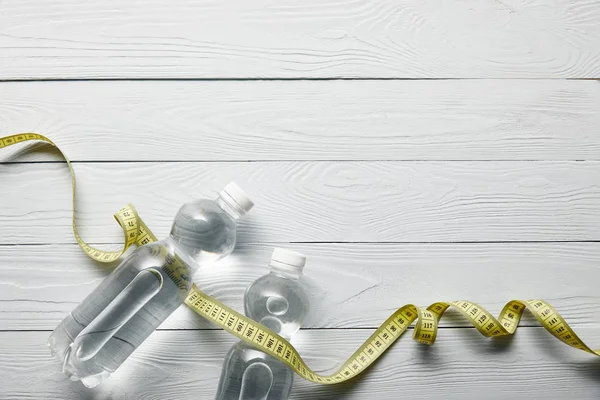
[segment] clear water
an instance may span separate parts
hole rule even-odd
[[[261,323],[285,338],[289,338],[300,329],[308,310],[309,302],[306,294],[296,276],[289,275],[276,271],[272,272],[256,280],[247,290],[244,297],[244,306],[246,315],[256,321]]]
[[[285,364],[243,342],[239,342],[231,348],[225,359],[216,397],[216,400],[287,400],[292,389],[294,374]],[[299,282],[297,276],[274,270],[270,273],[258,279],[248,288],[244,297],[245,311],[247,316],[265,325],[282,336],[289,338],[299,329],[308,311],[309,304],[308,297]]]
[[[242,342],[238,342],[230,350],[225,359],[216,397],[217,400],[287,400],[293,386],[294,373],[287,366],[270,356]]]
[[[85,299],[62,321],[52,334],[48,343],[53,353],[59,357],[63,364],[63,372],[73,380],[80,380],[88,387],[96,386],[117,369],[144,340],[176,309],[182,304],[192,284],[191,278],[197,266],[215,261],[229,254],[235,246],[236,236],[236,214],[221,201],[202,200],[184,205],[176,215],[169,239],[139,247],[128,257]]]

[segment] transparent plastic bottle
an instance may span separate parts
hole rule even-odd
[[[86,387],[93,387],[99,384],[118,368],[143,341],[175,310],[182,304],[192,285],[191,277],[199,266],[218,260],[230,254],[236,244],[236,220],[250,210],[254,204],[233,181],[222,190],[216,200],[198,200],[183,205],[177,213],[168,238],[139,247],[129,256],[89,295],[59,324],[50,337],[48,343],[52,353],[63,362],[63,372],[73,380],[81,380]]]
[[[306,259],[302,254],[287,249],[275,248],[269,265],[272,272],[256,280],[248,288],[244,297],[245,313],[249,317],[288,339],[299,329],[308,311],[309,305],[308,297],[299,282]],[[225,359],[215,400],[287,400],[292,389],[294,374],[287,366],[269,355],[252,347],[244,342],[239,342],[230,349]]]

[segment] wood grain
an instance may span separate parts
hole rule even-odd
[[[264,0],[249,2],[240,0],[223,2],[187,0],[178,2],[176,7],[160,2],[108,0],[91,4],[68,0],[46,3],[39,0],[4,0],[0,17],[0,79],[199,78],[505,78],[600,78],[600,7],[591,0],[463,1],[459,2],[395,0],[341,2],[334,0],[284,1]]]
[[[395,309],[407,303],[427,305],[437,301],[467,299],[478,303],[497,315],[506,302],[515,298],[542,298],[551,302],[568,321],[577,326],[600,326],[600,297],[595,288],[600,279],[600,243],[463,244],[293,244],[285,246],[307,254],[308,262],[302,282],[311,300],[311,313],[304,326],[308,328],[371,328],[379,326]],[[95,288],[109,271],[90,260],[76,245],[49,245],[45,246],[0,246],[0,330],[50,330]],[[202,268],[194,277],[200,288],[243,313],[242,298],[245,288],[258,277],[268,272],[267,264],[273,245],[241,245],[229,258],[214,266]],[[160,329],[216,329],[213,325],[198,319],[190,310],[183,306],[162,325]],[[471,325],[456,313],[449,312],[440,323],[444,327],[463,327]],[[527,314],[520,325],[527,326],[540,326]]]
[[[142,216],[159,237],[166,235],[177,209],[185,202],[195,198],[212,197],[228,182],[234,179],[251,194],[256,203],[255,209],[240,222],[239,239],[243,242],[468,242],[495,241],[571,241],[600,239],[600,165],[595,162],[266,162],[236,163],[104,163],[78,164],[76,168],[79,179],[78,216],[83,236],[92,242],[121,243],[122,235],[111,214],[129,202],[135,203]],[[70,225],[70,179],[64,164],[9,164],[0,166],[0,180],[12,195],[0,197],[0,241],[5,244],[31,244],[74,243]]]
[[[319,386],[297,379],[290,400],[391,398],[434,399],[487,399],[521,399],[542,398],[551,399],[574,398],[584,400],[596,400],[600,392],[599,385],[598,360],[588,354],[569,348],[541,329],[522,329],[513,339],[491,341],[480,337],[476,330],[444,329],[434,346],[426,348],[407,337],[402,339],[363,377],[344,385],[332,386]],[[236,339],[221,331],[160,331],[154,333],[114,375],[94,390],[86,389],[78,382],[70,382],[60,371],[60,364],[49,356],[45,343],[49,332],[0,332],[0,372],[4,378],[0,393],[6,399],[159,399],[214,399],[223,357]],[[372,331],[366,330],[330,331],[301,331],[294,338],[294,343],[310,365],[320,372],[331,371],[341,364]],[[600,330],[583,328],[579,331],[585,339],[596,343],[600,342]]]
[[[75,161],[95,160],[138,161],[355,160],[600,160],[600,112],[600,85],[593,81],[560,81],[444,80],[440,81],[242,81],[231,82],[195,81],[93,82],[37,82],[0,84],[0,135],[32,130],[48,135]],[[21,147],[16,150],[2,150],[0,162],[47,160],[53,158],[40,152],[27,152]]]
[[[99,2],[5,0],[0,3],[0,136],[27,130],[48,134],[77,162],[79,221],[84,238],[109,249],[122,241],[111,215],[131,201],[158,236],[166,235],[174,213],[185,200],[212,195],[230,180],[237,180],[255,199],[258,206],[241,222],[238,249],[221,264],[203,269],[194,278],[200,287],[240,311],[244,287],[264,272],[272,247],[280,244],[310,256],[303,282],[312,300],[311,315],[293,341],[315,370],[327,373],[340,365],[396,307],[411,301],[422,306],[438,300],[470,299],[496,313],[512,298],[544,298],[553,304],[591,347],[600,345],[600,212],[600,112],[600,6],[592,0],[339,1],[335,0],[180,1],[176,3],[111,0]],[[113,377],[92,391],[68,380],[44,347],[50,330],[110,272],[88,259],[75,244],[70,226],[70,177],[55,150],[40,146],[2,150],[0,165],[0,399],[213,399],[224,355],[235,340],[184,307],[172,315]],[[527,314],[515,338],[487,341],[454,312],[443,320],[438,342],[429,349],[410,340],[410,332],[363,377],[343,386],[324,387],[297,380],[291,400],[416,399],[599,399],[600,361],[557,342]]]

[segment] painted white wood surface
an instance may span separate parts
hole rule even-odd
[[[302,280],[311,300],[311,315],[304,325],[308,328],[376,328],[397,308],[409,302],[425,305],[441,300],[468,299],[479,303],[497,316],[506,302],[515,298],[544,298],[551,302],[573,326],[600,327],[600,294],[595,289],[600,279],[600,243],[504,243],[462,244],[293,244],[287,246],[310,256]],[[52,330],[65,314],[72,310],[110,271],[88,259],[76,245],[42,245],[38,246],[0,246],[0,330]],[[272,250],[272,244],[242,244],[230,257],[217,265],[199,270],[194,279],[201,289],[243,313],[243,291],[252,281],[268,272],[267,264]],[[210,323],[199,321],[187,307],[182,307],[162,325],[160,329],[176,329],[215,328]],[[469,323],[458,314],[449,311],[441,321],[441,327],[469,327]],[[527,313],[521,324],[526,327],[540,325]]]
[[[134,203],[151,228],[161,237],[167,234],[174,215],[181,204],[199,196],[213,196],[229,181],[236,180],[256,199],[256,208],[240,224],[240,240],[247,242],[440,242],[600,240],[600,162],[522,162],[354,162],[150,163],[85,163],[76,165],[80,183],[79,194],[81,233],[91,242],[121,243],[122,235],[111,215],[127,203]],[[3,183],[13,195],[0,197],[0,240],[4,243],[74,243],[70,225],[71,207],[70,178],[65,164],[14,164],[0,165]]]
[[[187,81],[17,82],[3,84],[0,91],[0,124],[6,132],[33,131],[47,133],[74,160],[216,161],[285,160],[600,160],[600,112],[600,85],[595,81],[537,80],[498,80],[370,81]],[[50,159],[34,153],[19,156],[18,161]]]
[[[0,79],[79,78],[294,78],[302,77],[483,78],[599,78],[600,71],[600,8],[595,0],[469,0],[465,1],[359,0],[348,1],[328,0],[280,0],[234,1],[194,0],[178,1],[176,5],[160,2],[108,0],[99,2],[22,0],[3,0],[0,16]]]
[[[49,134],[75,162],[79,179],[78,218],[84,238],[115,248],[122,236],[110,215],[124,204],[132,201],[157,235],[165,236],[177,207],[191,198],[212,194],[234,178],[254,196],[258,205],[241,224],[240,247],[229,260],[198,273],[195,280],[206,291],[240,310],[244,287],[266,271],[265,263],[274,244],[289,246],[310,256],[304,281],[313,299],[313,314],[294,341],[310,364],[323,373],[340,365],[387,315],[407,301],[425,305],[437,300],[471,299],[497,313],[506,301],[519,297],[548,299],[592,346],[600,344],[600,164],[600,74],[600,5],[595,0],[337,1],[182,1],[172,4],[137,0],[92,2],[25,0],[3,0],[0,5],[0,136],[26,130]],[[234,340],[182,306],[104,385],[91,391],[66,379],[44,345],[52,327],[109,273],[83,255],[74,243],[70,226],[70,179],[56,152],[43,145],[0,152],[0,399],[213,399],[223,357]],[[297,380],[291,399],[555,399],[600,397],[600,361],[557,342],[527,314],[515,338],[490,341],[483,338],[452,312],[443,321],[438,341],[431,349],[410,341],[410,332],[362,378],[344,386],[324,387]]]
[[[435,346],[426,347],[413,341],[406,335],[362,378],[340,386],[319,386],[296,380],[291,400],[361,400],[375,398],[439,399],[460,400],[497,399],[561,399],[596,400],[600,394],[598,375],[599,362],[558,342],[542,328],[522,329],[513,339],[490,340],[482,338],[475,329],[442,329]],[[84,399],[172,399],[193,400],[214,398],[223,356],[236,339],[221,331],[188,331],[156,331],[109,380],[93,390],[87,390],[78,382],[70,382],[57,368],[57,362],[49,357],[44,344],[50,332],[0,332],[0,372],[4,378],[2,384],[6,398],[79,400]],[[332,371],[368,337],[372,330],[306,330],[298,333],[293,341],[308,363],[320,372]],[[583,338],[599,343],[600,330],[581,328],[579,332]]]

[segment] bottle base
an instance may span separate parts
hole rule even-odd
[[[56,328],[49,337],[47,344],[49,348],[51,355],[57,358],[62,363],[62,372],[72,381],[81,381],[87,388],[93,388],[109,377],[111,373],[93,362],[74,362],[72,354],[72,345],[76,337],[84,328],[69,314]]]
[[[88,388],[92,388],[97,386],[110,376],[110,372],[106,371],[101,372],[101,373],[84,377],[80,379],[83,385],[87,387]]]
[[[83,385],[89,388],[93,388],[101,383],[111,375],[111,372],[94,362],[94,360],[80,361],[72,354],[73,350],[72,344],[67,350],[64,361],[62,371],[71,381],[81,381]]]
[[[104,370],[101,372],[96,374],[80,377],[75,374],[69,369],[63,369],[63,373],[72,381],[81,381],[83,385],[89,388],[93,388],[97,386],[110,376],[112,374],[109,372]]]
[[[52,333],[49,338],[47,344],[50,350],[51,355],[57,357],[63,364],[66,357],[67,353],[70,346],[73,342],[75,338],[84,327],[75,321],[75,320],[69,313],[60,323]]]

